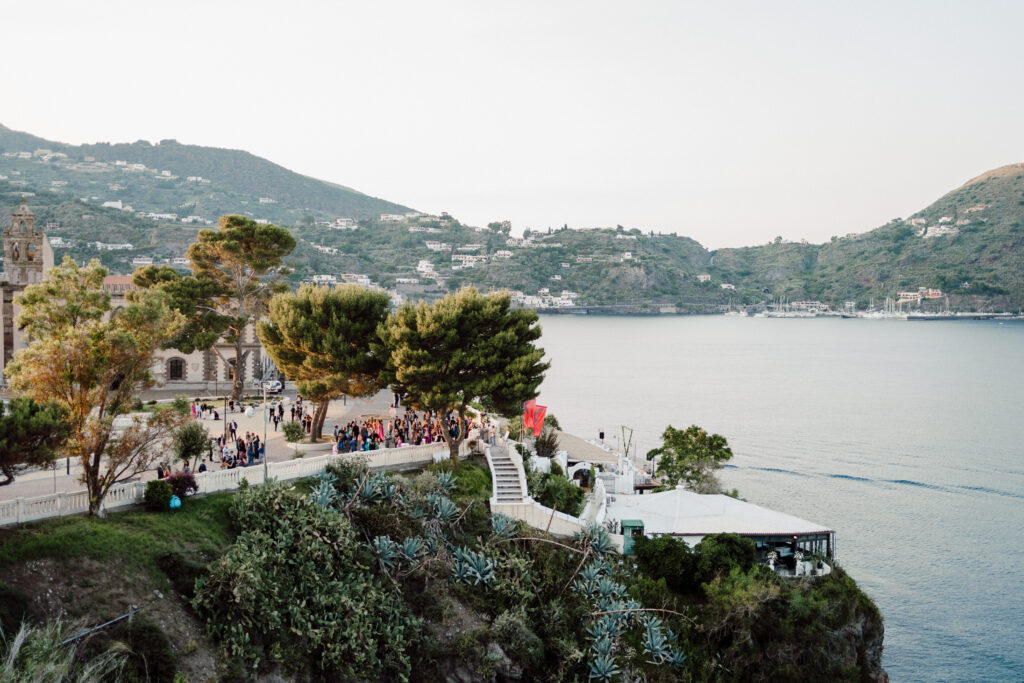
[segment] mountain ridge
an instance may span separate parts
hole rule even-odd
[[[289,227],[300,245],[292,255],[295,281],[321,275],[360,274],[386,287],[418,280],[402,291],[410,296],[428,296],[465,285],[519,290],[527,303],[564,291],[575,295],[576,303],[623,306],[632,311],[657,310],[708,312],[731,306],[762,306],[774,301],[819,300],[838,307],[849,301],[861,309],[918,289],[941,290],[942,294],[916,304],[927,309],[948,305],[963,310],[1021,310],[1024,303],[1024,163],[1010,164],[979,174],[916,213],[862,233],[837,236],[821,244],[775,240],[763,245],[709,250],[688,237],[624,229],[562,229],[533,234],[525,241],[510,237],[510,224],[497,222],[481,229],[465,225],[450,216],[426,216],[402,206],[294,172],[244,151],[186,145],[173,140],[71,146],[0,127],[0,196],[10,210],[31,189],[41,220],[56,225],[51,234],[73,244],[54,248],[83,260],[95,255],[116,272],[130,272],[135,257],[153,257],[158,263],[182,256],[198,229],[180,218],[207,225],[224,213],[239,213]],[[96,245],[116,234],[133,249],[110,253]],[[344,230],[330,222],[342,216],[355,219]]]

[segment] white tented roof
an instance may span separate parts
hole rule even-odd
[[[723,495],[703,495],[680,489],[641,495],[618,495],[608,504],[607,515],[618,520],[638,519],[644,521],[644,534],[704,535],[722,533],[734,533],[742,535],[799,535],[831,532],[825,526]]]

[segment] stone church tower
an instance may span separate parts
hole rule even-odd
[[[54,266],[53,252],[42,229],[35,225],[35,215],[27,206],[23,198],[22,203],[12,215],[11,223],[5,227],[2,234],[5,278],[8,285],[21,286],[42,282],[43,273]]]
[[[35,225],[35,214],[27,207],[24,197],[20,206],[12,215],[10,224],[4,226],[2,234],[4,275],[0,276],[0,385],[4,384],[2,371],[17,350],[24,346],[23,334],[14,323],[18,312],[14,301],[26,285],[41,282],[45,271],[53,267],[54,263],[53,251],[42,229]]]

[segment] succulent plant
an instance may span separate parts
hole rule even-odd
[[[608,656],[599,656],[589,662],[589,675],[590,679],[600,681],[610,681],[621,672],[620,670],[612,657]]]

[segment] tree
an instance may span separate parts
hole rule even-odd
[[[6,406],[0,402],[0,471],[5,477],[0,486],[12,483],[16,475],[30,467],[50,467],[56,456],[55,449],[67,439],[68,430],[64,420],[66,412],[61,406],[53,403],[41,404],[26,396],[12,399]]]
[[[443,430],[453,462],[466,435],[465,416],[469,401],[479,401],[486,410],[508,416],[519,414],[523,402],[536,397],[538,388],[549,365],[543,361],[543,351],[533,344],[541,335],[536,312],[526,309],[511,309],[508,292],[481,295],[475,288],[466,288],[432,303],[405,304],[380,327],[379,334],[383,349],[377,354],[388,359],[383,376],[395,392],[405,395],[405,403],[419,410],[435,410],[445,418],[457,412],[460,428],[453,434]]]
[[[683,481],[688,489],[701,493],[714,493],[719,491],[719,485],[714,472],[733,456],[725,438],[718,434],[709,434],[703,429],[695,425],[683,430],[678,430],[669,425],[662,434],[663,446],[647,452],[647,459],[652,460],[660,456],[656,472],[665,486],[674,487]]]
[[[33,341],[18,353],[6,369],[13,390],[41,402],[56,402],[65,412],[69,436],[65,450],[82,463],[82,481],[88,490],[90,515],[101,513],[103,500],[112,485],[148,469],[154,458],[153,446],[159,446],[186,418],[173,409],[163,409],[146,418],[136,417],[122,428],[114,428],[115,417],[126,415],[136,394],[155,383],[150,372],[156,351],[178,332],[184,321],[180,314],[171,310],[163,292],[131,292],[128,305],[111,315],[110,298],[101,288],[107,270],[94,260],[83,270],[67,255],[62,265],[49,270],[43,283],[28,286],[16,302],[21,309],[17,323]]]
[[[177,429],[174,434],[174,448],[177,459],[181,460],[186,464],[190,464],[193,469],[198,458],[210,451],[210,437],[205,427],[200,422],[190,421]]]
[[[374,353],[370,342],[377,344],[377,329],[388,317],[389,299],[386,294],[370,291],[355,285],[339,286],[333,289],[306,285],[297,292],[276,294],[270,302],[268,320],[257,323],[257,333],[267,352],[282,371],[296,383],[300,394],[316,403],[310,439],[313,443],[320,438],[329,402],[342,395],[360,397],[373,395],[383,387],[380,376],[384,366],[384,358]]]
[[[219,230],[202,230],[187,252],[193,275],[185,278],[169,267],[148,266],[134,272],[133,281],[138,287],[160,289],[169,293],[172,307],[186,316],[189,325],[167,343],[187,353],[196,349],[212,348],[221,360],[232,369],[232,396],[237,400],[243,396],[243,367],[249,352],[243,350],[245,329],[266,313],[267,303],[273,294],[288,288],[281,278],[285,271],[282,260],[295,248],[296,242],[288,230],[271,224],[263,225],[243,216],[227,215],[218,220]],[[234,357],[230,362],[215,345],[219,338],[234,347]]]

